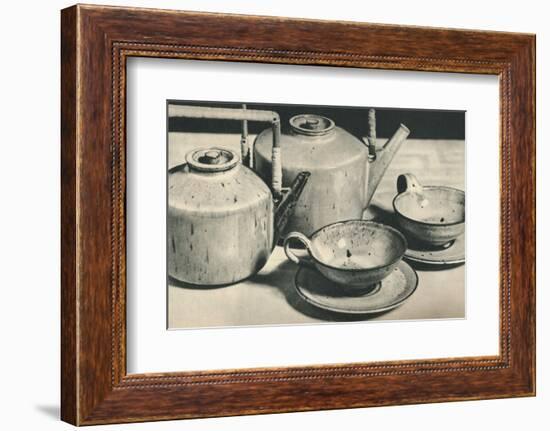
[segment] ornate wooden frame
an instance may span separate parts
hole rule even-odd
[[[231,15],[78,5],[62,11],[61,43],[62,47],[62,329],[62,419],[76,425],[374,406],[535,395],[535,35]],[[393,362],[341,364],[336,365],[130,375],[126,374],[125,329],[125,101],[126,59],[132,56],[337,66],[366,68],[494,74],[500,76],[501,158],[501,246],[500,355],[492,357],[469,357]]]

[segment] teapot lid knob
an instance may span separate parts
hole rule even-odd
[[[333,131],[335,127],[335,123],[329,118],[314,114],[300,114],[290,118],[290,126],[294,132],[303,135],[316,136],[325,135]]]
[[[217,150],[209,150],[204,154],[203,159],[201,162],[209,164],[217,164],[221,162],[222,160],[221,156],[221,152]]]
[[[219,148],[208,148],[204,149],[200,149],[189,152],[186,157],[188,165],[193,170],[203,172],[219,172],[228,170],[236,166],[240,160],[239,156],[232,150]]]
[[[307,118],[305,124],[308,128],[313,129],[319,128],[320,124],[320,120],[317,118]]]

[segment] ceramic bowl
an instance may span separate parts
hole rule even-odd
[[[342,286],[342,292],[359,294],[369,290],[393,271],[401,260],[407,248],[407,242],[404,236],[398,230],[384,224],[362,220],[350,220],[329,225],[317,231],[309,238],[298,232],[292,232],[285,238],[284,245],[285,253],[290,260],[298,264],[312,265],[326,278]],[[290,249],[290,243],[293,239],[302,242],[306,248],[311,259],[300,258]]]
[[[403,174],[398,177],[397,184],[398,193],[393,202],[393,206],[400,229],[410,238],[420,243],[438,247],[444,246],[463,234],[465,229],[465,192],[451,187],[439,186],[422,186],[412,174]]]

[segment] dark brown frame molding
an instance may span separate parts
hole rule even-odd
[[[62,342],[61,417],[66,421],[77,425],[313,410],[525,396],[535,395],[535,35],[339,22],[80,5],[62,11],[61,41],[62,211]],[[500,76],[501,197],[500,308],[500,355],[492,357],[470,357],[314,366],[130,375],[126,374],[125,171],[126,138],[125,133],[126,60],[130,56],[334,66],[365,68],[491,74]]]

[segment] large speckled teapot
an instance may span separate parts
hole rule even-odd
[[[232,150],[216,147],[197,149],[187,154],[185,163],[170,169],[168,176],[168,272],[172,278],[195,285],[228,285],[247,278],[258,272],[266,263],[283,230],[308,179],[310,173],[302,172],[295,175],[289,189],[282,190],[279,140],[280,136],[280,120],[277,114],[270,111],[178,106],[170,106],[169,116],[247,121],[261,121],[271,123],[273,132],[271,149],[273,170],[270,175],[271,190],[263,180],[251,169],[241,163],[241,157]]]
[[[219,148],[198,149],[188,154],[186,164],[170,169],[168,181],[169,192],[168,215],[168,273],[175,279],[197,285],[226,285],[245,279],[259,271],[267,261],[306,181],[308,174],[302,173],[295,180],[292,187],[275,206],[272,193],[267,185],[249,168],[241,164],[239,156],[233,151]]]
[[[282,134],[280,140],[282,159],[282,177],[290,180],[302,171],[309,171],[311,175],[292,216],[286,228],[286,232],[297,231],[309,236],[323,227],[336,222],[361,218],[392,158],[409,134],[407,127],[401,124],[390,140],[382,147],[376,148],[374,110],[369,110],[369,142],[368,146],[349,132],[339,127],[330,119],[319,115],[303,114],[290,118],[290,133]],[[266,180],[271,177],[272,168],[271,151],[272,129],[266,129],[257,136],[254,146],[254,168]]]

